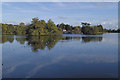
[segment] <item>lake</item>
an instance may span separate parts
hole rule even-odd
[[[3,70],[2,77],[5,78],[117,78],[118,76],[118,34],[116,33],[105,33],[107,34],[99,35],[91,35],[71,34],[64,34],[61,36],[24,36],[4,35],[2,37],[2,41],[0,44],[2,44],[2,50],[3,66]]]

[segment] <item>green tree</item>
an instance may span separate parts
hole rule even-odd
[[[89,26],[85,26],[87,27],[82,27],[82,33],[85,34],[94,34],[93,31],[93,27]]]
[[[9,24],[7,28],[7,29],[6,33],[10,34],[14,34],[14,25],[10,24]]]
[[[77,26],[73,27],[72,35],[73,34],[81,34],[81,27],[80,26]]]
[[[47,27],[49,34],[60,34],[60,30],[59,32],[58,28],[50,18],[47,23]]]
[[[2,33],[7,33],[8,27],[7,29],[7,24],[2,24]]]
[[[93,34],[97,34],[99,31],[99,30],[97,26],[94,26],[93,29]]]
[[[57,24],[57,27],[63,29],[61,30],[65,29],[65,24],[63,23],[59,24]]]
[[[90,26],[90,23],[84,22],[81,23],[82,27]]]
[[[26,33],[27,28],[25,24],[26,23],[21,22],[17,27],[16,25],[15,32],[17,35],[25,35]]]
[[[29,28],[28,33],[30,35],[45,35],[45,32],[48,32],[45,30],[45,26],[46,24],[44,20],[41,20],[41,21],[37,18],[33,18],[32,21],[32,23]]]
[[[103,34],[103,26],[101,25],[96,26],[99,28],[99,32],[102,32]]]

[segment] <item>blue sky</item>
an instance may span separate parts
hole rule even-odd
[[[56,23],[54,24],[63,23],[69,24],[74,26],[81,25],[81,22],[90,22],[92,25],[101,24],[105,27],[103,28],[113,29],[117,29],[118,25],[118,3],[116,2],[3,2],[2,5],[2,21],[5,23],[19,24],[21,22],[30,23],[32,18],[37,17],[40,19],[44,19],[46,22],[49,19],[51,19]]]

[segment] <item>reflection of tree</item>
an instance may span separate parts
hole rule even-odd
[[[65,40],[67,41],[70,40],[78,40],[78,42],[81,38],[83,40],[81,41],[85,43],[93,41],[94,42],[102,41],[102,37],[81,37],[83,38],[79,37],[70,37],[66,36],[68,37],[63,36],[65,37],[59,36],[29,36],[25,37],[17,37],[16,40],[17,41],[21,44],[24,44],[25,42],[26,41],[28,45],[32,47],[32,51],[38,51],[38,49],[44,50],[46,46],[49,50],[52,49],[59,40],[63,40],[61,41]],[[14,36],[10,35],[6,36],[2,36],[2,43],[4,43],[9,41],[11,44],[14,40]]]
[[[82,37],[73,37],[73,39],[78,40],[82,39],[80,38]]]
[[[49,50],[53,48],[58,41],[59,40],[63,38],[60,36],[27,36],[27,38],[23,37],[17,37],[16,40],[18,42],[21,44],[24,44],[26,40],[28,43],[28,45],[32,47],[33,49],[31,50],[36,51],[39,49],[44,50],[46,46]],[[11,44],[14,40],[14,36],[10,35],[11,36],[2,36],[2,43],[8,42],[8,40]]]
[[[31,45],[33,49],[33,51],[37,51],[39,49],[44,50],[46,46],[49,50],[50,49],[54,47],[54,46],[58,41],[59,40],[61,39],[61,36],[29,36],[27,37],[28,45]]]
[[[16,38],[16,41],[20,42],[20,44],[24,44],[26,40],[26,38],[24,37],[19,37],[21,38]]]
[[[82,38],[80,37],[62,37],[62,40],[73,40],[71,39],[76,40],[80,40]]]
[[[89,42],[93,41],[94,42],[102,41],[102,37],[82,37],[82,42],[86,43]]]
[[[2,36],[2,43],[8,42],[8,40],[11,44],[14,40],[14,36],[12,35],[8,36]]]
[[[62,40],[71,40],[73,38],[71,37],[62,37]]]

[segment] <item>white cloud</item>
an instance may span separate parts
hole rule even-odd
[[[106,22],[102,22],[101,24],[106,24]]]

